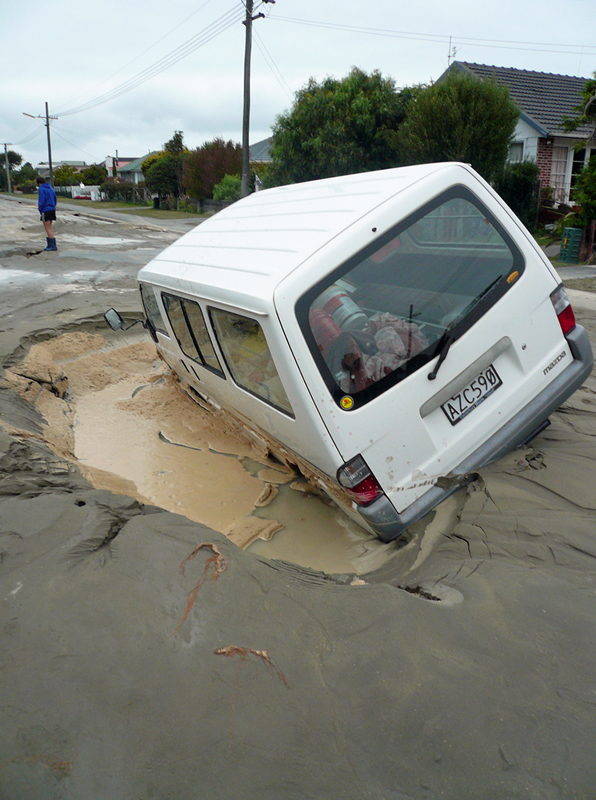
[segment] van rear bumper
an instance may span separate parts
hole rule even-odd
[[[411,525],[464,485],[473,479],[471,473],[492,463],[531,438],[533,434],[544,422],[590,375],[594,363],[594,359],[588,335],[582,326],[578,325],[566,336],[574,361],[569,366],[507,423],[456,467],[444,478],[440,479],[441,485],[434,486],[402,512],[398,513],[388,498],[383,496],[370,505],[358,508],[358,512],[380,539],[387,542],[395,540]]]

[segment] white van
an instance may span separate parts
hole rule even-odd
[[[529,440],[548,423],[548,417],[589,375],[594,360],[585,330],[577,325],[559,278],[525,228],[489,186],[466,164],[440,163],[367,173],[281,187],[256,193],[230,206],[182,237],[141,270],[138,277],[148,325],[162,355],[179,377],[210,403],[229,411],[278,456],[317,481],[346,512],[385,541],[390,541],[470,479],[475,471]]]

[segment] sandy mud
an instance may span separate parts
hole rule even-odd
[[[77,385],[83,403],[123,387],[120,370],[109,361],[92,373],[72,348],[81,344],[97,362],[117,354],[100,323],[102,310],[120,297],[122,311],[138,310],[129,255],[82,244],[107,264],[99,292],[83,286],[60,301],[26,276],[33,267],[19,256],[0,256],[0,265],[20,287],[7,293],[0,317],[3,382],[0,388],[0,638],[0,797],[81,800],[103,797],[210,798],[389,800],[454,798],[469,800],[590,798],[595,784],[596,512],[596,382],[593,377],[552,418],[552,425],[528,447],[483,470],[479,480],[423,520],[409,544],[372,572],[332,575],[242,549],[212,527],[144,500],[135,475],[117,477],[127,485],[94,489],[89,466],[72,460],[73,447],[93,448],[89,440],[77,442],[76,412],[66,388]],[[157,398],[167,384],[142,340],[130,343],[130,386],[112,405],[131,415]],[[230,453],[212,431],[202,439],[250,485],[268,484],[303,500],[288,484],[276,484],[258,457]],[[47,254],[34,270],[67,287],[68,257],[49,263]],[[596,305],[578,295],[575,310],[596,344]],[[128,427],[114,418],[114,426],[96,448],[107,453]],[[173,442],[183,435],[181,419],[170,419],[168,431]],[[125,229],[110,234],[144,242],[142,231]],[[72,424],[59,419],[55,408],[68,409]],[[278,497],[256,512],[272,510]],[[248,490],[246,509],[258,491]],[[102,235],[91,225],[88,236]]]

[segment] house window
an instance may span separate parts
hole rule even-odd
[[[194,301],[174,296],[166,293],[162,293],[162,299],[171,325],[182,352],[187,356],[221,377],[224,377],[220,364],[210,339],[204,320],[200,306]]]
[[[509,163],[517,163],[523,161],[523,151],[524,147],[523,142],[516,142],[511,145],[509,152]]]
[[[571,169],[570,190],[570,197],[572,201],[574,198],[574,190],[577,179],[581,172],[588,163],[592,155],[596,153],[596,148],[583,148],[573,152],[573,156]]]
[[[558,202],[565,202],[567,198],[566,184],[565,180],[566,176],[569,148],[562,146],[555,146],[553,149],[551,175],[551,185],[553,189],[553,199]]]
[[[233,313],[210,307],[209,312],[217,339],[232,377],[239,386],[290,416],[294,416],[290,403],[280,379],[261,326],[256,320]]]

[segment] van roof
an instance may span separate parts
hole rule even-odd
[[[266,314],[271,310],[274,290],[284,278],[318,250],[370,211],[425,177],[447,167],[463,166],[452,162],[398,168],[331,178],[278,187],[254,193],[223,210],[196,227],[166,249],[139,272],[138,280]]]

